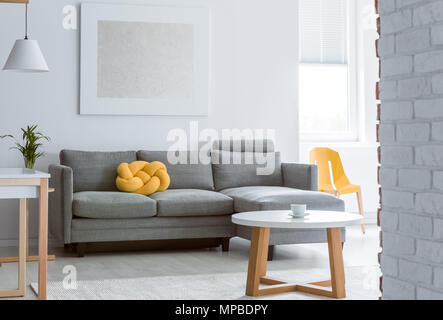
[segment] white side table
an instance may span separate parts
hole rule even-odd
[[[19,215],[19,262],[18,289],[4,290],[0,290],[0,297],[17,297],[25,295],[26,275],[26,259],[27,225],[26,212],[27,210],[26,199],[39,198],[40,202],[39,207],[39,251],[38,298],[41,300],[46,300],[47,258],[48,236],[48,181],[51,175],[34,170],[18,168],[0,168],[0,199],[19,199],[20,206]]]
[[[362,216],[343,212],[321,211],[309,211],[310,215],[304,218],[295,219],[289,216],[290,210],[286,211],[267,211],[247,212],[236,214],[232,216],[232,222],[236,224],[252,227],[252,232],[246,291],[246,296],[260,296],[287,292],[298,291],[335,298],[346,298],[344,266],[342,252],[340,228],[361,223]],[[268,248],[270,232],[270,228],[301,229],[326,229],[328,242],[330,268],[331,276],[331,280],[315,282],[307,284],[290,284],[284,281],[274,279],[266,277]],[[270,285],[260,290],[260,284]],[[325,289],[325,287],[332,287],[332,290]]]

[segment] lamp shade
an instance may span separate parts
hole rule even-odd
[[[11,70],[21,72],[45,72],[50,71],[44,57],[36,40],[22,39],[24,40],[16,40],[16,41],[6,62],[3,70]]]

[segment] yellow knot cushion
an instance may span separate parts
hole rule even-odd
[[[117,169],[118,176],[116,179],[116,185],[119,190],[124,192],[135,193],[143,195],[149,195],[159,191],[165,191],[169,186],[170,182],[170,178],[167,172],[166,166],[162,163],[157,161],[152,162],[140,161],[136,161],[129,164],[125,163],[120,164]]]

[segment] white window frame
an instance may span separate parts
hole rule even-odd
[[[350,0],[348,2],[347,14],[349,23],[347,24],[348,46],[348,126],[349,130],[345,132],[300,132],[300,138],[302,142],[317,142],[321,141],[346,142],[356,142],[360,140],[360,120],[359,93],[358,78],[359,80],[358,69],[359,64],[358,57],[358,33],[357,8],[356,1]],[[313,63],[303,63],[299,62],[299,66],[303,64],[308,65]]]

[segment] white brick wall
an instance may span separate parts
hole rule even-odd
[[[383,275],[383,299],[443,299],[443,0],[379,0],[380,26],[381,36],[378,42],[378,52],[381,62],[381,78],[379,86],[381,103],[379,133],[381,148],[381,166],[379,178],[382,189],[382,210],[380,215],[383,249],[380,262]]]

